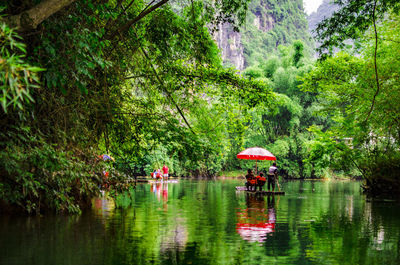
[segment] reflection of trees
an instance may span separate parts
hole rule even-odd
[[[301,219],[295,231],[299,245],[299,253],[305,253],[305,257],[297,257],[301,260],[306,259],[313,262],[320,263],[370,264],[400,264],[394,260],[400,261],[399,249],[400,223],[400,206],[390,205],[382,203],[366,202],[364,197],[360,196],[359,189],[359,183],[339,182],[338,183],[320,184],[320,187],[324,186],[328,187],[321,198],[309,202],[304,200],[299,210]],[[312,221],[301,223],[308,218]],[[305,214],[309,210],[309,215]]]
[[[290,252],[290,242],[289,227],[288,223],[284,223],[280,222],[275,224],[275,229],[274,233],[269,234],[264,244],[265,250],[266,255],[271,256],[288,256]],[[274,212],[273,217],[274,215],[276,219],[276,212],[275,214],[276,209],[275,198],[274,196],[268,198],[267,202],[269,214],[272,210]],[[277,197],[278,202],[279,201],[280,197]],[[270,215],[269,219],[271,220],[272,216]]]
[[[7,255],[18,260],[18,264],[32,264],[30,258],[34,257],[38,264],[49,264],[48,260],[55,261],[51,264],[65,264],[65,256],[71,257],[69,263],[79,264],[86,260],[88,264],[190,264],[289,264],[400,264],[399,244],[400,232],[400,207],[388,202],[367,202],[359,193],[359,183],[295,182],[286,187],[287,195],[279,197],[256,197],[254,193],[247,196],[243,192],[236,194],[234,190],[236,184],[203,182],[185,182],[168,185],[168,200],[163,199],[162,189],[158,200],[157,193],[150,193],[151,185],[138,185],[132,208],[112,210],[112,215],[104,215],[102,211],[84,214],[78,217],[58,217],[55,221],[49,217],[20,222],[11,221],[0,223],[0,244]],[[276,222],[273,231],[265,235],[262,244],[252,243],[242,238],[236,230],[238,223],[270,223],[269,209],[275,210]],[[103,209],[99,200],[96,209]],[[0,264],[6,263],[0,256]],[[303,193],[299,196],[300,188]]]
[[[177,217],[172,224],[165,227],[166,229],[160,232],[161,242],[160,250],[162,253],[173,252],[177,252],[184,251],[188,238],[188,234],[184,218]]]
[[[103,222],[106,217],[108,218],[112,216],[115,208],[115,205],[114,200],[113,200],[105,195],[92,199],[92,207],[95,213],[100,216],[104,218],[103,220]]]
[[[398,265],[400,262],[400,207],[397,202],[370,201],[365,204],[364,213],[364,219],[366,220],[364,224],[363,229],[369,236],[367,253],[368,257],[373,256],[376,261],[380,260],[382,264],[389,264],[396,260]],[[377,252],[381,255],[376,255]]]

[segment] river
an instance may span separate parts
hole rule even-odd
[[[292,181],[280,184],[286,194],[282,196],[255,196],[234,188],[242,182],[229,180],[197,181],[183,180],[178,183],[158,184],[138,184],[136,190],[131,192],[133,200],[132,205],[123,209],[116,209],[115,202],[102,198],[93,199],[93,208],[78,216],[48,215],[40,217],[22,217],[0,216],[0,264],[58,265],[63,264],[250,264],[400,264],[400,207],[398,203],[389,201],[369,202],[361,192],[359,182],[347,181]]]

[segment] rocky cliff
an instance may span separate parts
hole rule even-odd
[[[314,32],[317,27],[318,24],[326,18],[329,18],[335,11],[339,9],[338,5],[332,3],[332,0],[323,0],[322,4],[319,7],[316,12],[311,13],[308,17],[308,22],[310,34],[315,38],[315,32]],[[318,47],[319,43],[315,42],[317,47]]]
[[[245,61],[243,52],[244,50],[243,45],[241,41],[241,33],[233,31],[233,27],[228,23],[220,24],[218,30],[214,35],[215,41],[216,39],[217,44],[221,51],[221,56],[223,60],[225,65],[233,67],[239,70],[243,70],[245,65]]]
[[[308,24],[303,7],[303,0],[252,0],[249,5],[249,9],[245,25],[240,28],[240,32],[234,32],[232,27],[228,24],[220,25],[219,30],[213,35],[221,51],[225,65],[232,66],[239,70],[242,70],[249,66],[257,65],[267,58],[269,54],[273,53],[280,44],[288,44],[297,39],[302,39],[306,44],[311,46],[312,42],[308,29]]]

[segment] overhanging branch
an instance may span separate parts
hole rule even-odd
[[[143,55],[149,63],[152,71],[157,80],[160,84],[164,91],[175,106],[180,115],[183,119],[186,124],[192,133],[195,134],[195,133],[193,130],[179,106],[175,101],[171,94],[168,90],[163,81],[158,74],[156,69],[150,59],[148,55],[142,46],[140,46],[140,50],[142,51]]]
[[[13,16],[6,17],[2,20],[6,23],[11,27],[15,27],[21,32],[25,32],[30,31],[36,29],[39,24],[49,17],[63,8],[67,6],[76,1],[77,0],[44,0],[32,8],[21,13]]]
[[[124,25],[120,27],[108,36],[107,39],[111,40],[112,39],[118,34],[126,31],[133,25],[139,21],[147,15],[156,9],[167,3],[170,0],[163,0],[154,5],[149,8],[148,9],[148,5],[138,16],[124,24]]]
[[[375,104],[376,98],[380,91],[380,87],[378,71],[377,63],[377,59],[378,39],[378,35],[377,31],[375,14],[376,10],[376,0],[374,1],[373,16],[373,23],[375,36],[375,40],[374,59],[374,63],[375,77],[377,88],[373,98],[371,106],[367,116],[366,121],[367,122],[373,110]]]

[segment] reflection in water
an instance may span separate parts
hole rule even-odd
[[[187,229],[185,222],[185,218],[176,215],[174,219],[166,220],[160,220],[164,224],[160,228],[159,234],[160,240],[160,252],[169,254],[178,252],[184,250],[186,246],[188,238],[188,234]],[[157,198],[158,202],[162,202],[164,212],[167,212],[168,208],[168,182],[159,182],[150,184],[150,192],[155,194]]]
[[[162,194],[162,200],[165,202],[169,201],[168,200],[168,183],[158,182],[156,183],[151,183],[150,186],[151,184],[150,192],[152,192],[156,194],[157,195],[157,199],[160,201]]]
[[[353,207],[354,205],[353,196],[349,195],[347,196],[346,197],[346,207],[345,205],[346,209],[347,215],[350,221],[354,220],[353,219],[353,215],[354,207]]]
[[[23,264],[38,265],[73,265],[78,264],[95,265],[118,264],[400,264],[400,207],[397,203],[366,201],[357,182],[301,182],[297,181],[282,183],[287,195],[271,197],[260,197],[242,192],[236,193],[235,187],[239,185],[239,180],[209,181],[185,181],[177,183],[158,183],[138,185],[130,194],[133,198],[131,207],[116,209],[113,201],[103,197],[93,200],[93,209],[78,216],[49,215],[31,218],[0,215],[0,264],[15,265]]]
[[[100,197],[94,198],[93,201],[93,206],[94,212],[98,215],[102,217],[108,217],[112,216],[113,212],[115,208],[115,203],[112,199],[108,198],[106,194],[104,194]]]
[[[163,233],[161,236],[161,240],[160,251],[165,253],[171,251],[184,251],[185,248],[188,240],[188,234],[184,219],[179,217],[174,220],[173,227],[169,226],[167,231],[163,231]]]
[[[265,209],[265,204],[264,197],[261,195],[246,193],[246,209],[242,209],[237,213],[238,219],[236,229],[243,239],[252,242],[263,242],[266,240],[267,234],[275,231],[276,216],[275,205],[275,196],[268,196],[268,209]]]

